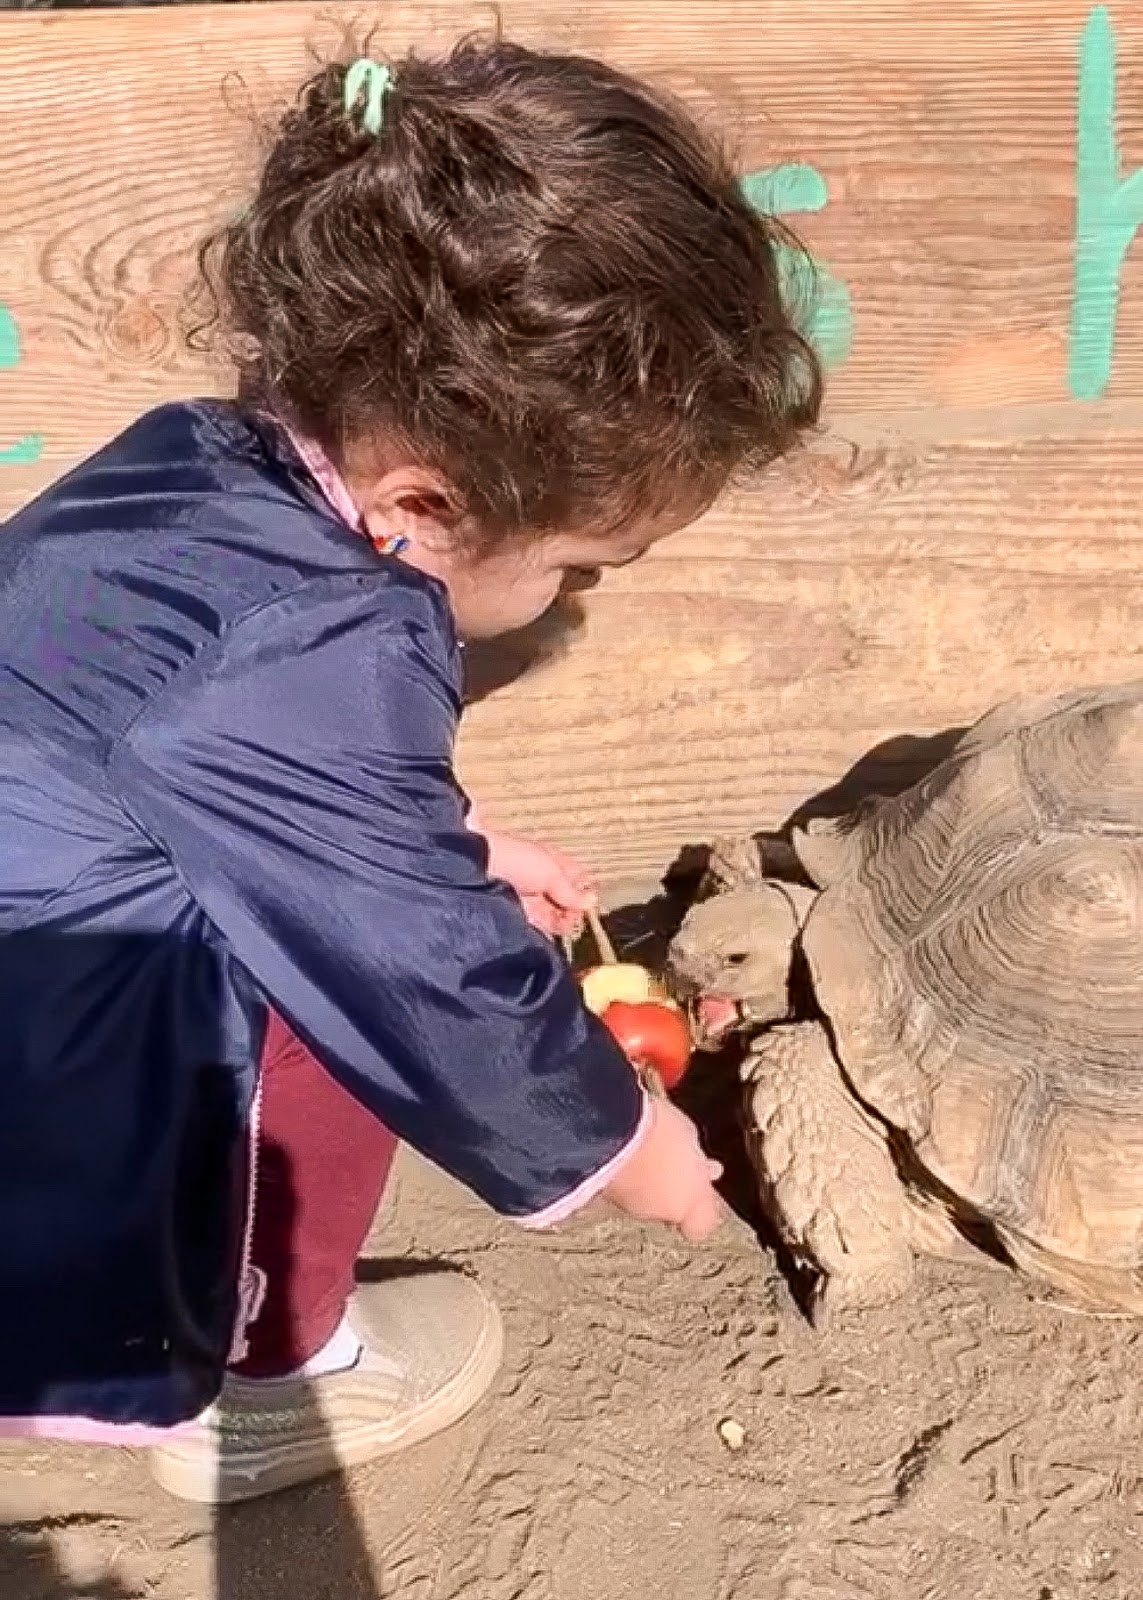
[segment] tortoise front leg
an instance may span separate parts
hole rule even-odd
[[[806,1023],[773,1029],[755,1039],[742,1073],[747,1085],[747,1135],[763,1204],[795,1259],[820,1273],[813,1310],[815,1322],[841,1306],[868,1306],[892,1301],[910,1286],[914,1268],[910,1209],[881,1128],[850,1094],[840,1074],[826,1031],[817,1023]]]

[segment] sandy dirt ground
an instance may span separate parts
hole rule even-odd
[[[1128,1319],[1083,1317],[1040,1302],[1035,1291],[999,1267],[925,1265],[911,1298],[817,1333],[806,1324],[752,1226],[735,1216],[719,1238],[697,1250],[603,1214],[584,1217],[557,1236],[533,1237],[502,1223],[413,1158],[405,1157],[372,1251],[377,1258],[440,1258],[480,1277],[502,1302],[510,1335],[506,1363],[492,1398],[458,1429],[400,1459],[214,1516],[166,1499],[137,1454],[52,1447],[0,1448],[0,1597],[13,1600],[635,1600],[1134,1600],[1143,1593],[1143,1473],[1139,1462],[1140,1326]],[[726,1104],[730,1069],[715,1062],[706,1093]],[[729,1417],[746,1431],[742,1449],[728,1450],[718,1426]]]

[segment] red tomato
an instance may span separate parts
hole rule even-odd
[[[677,1008],[652,1001],[636,1003],[614,1001],[603,1011],[602,1020],[634,1066],[653,1068],[668,1091],[673,1090],[683,1078],[690,1060],[693,1048],[690,1030],[685,1017]]]

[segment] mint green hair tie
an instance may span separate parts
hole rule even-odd
[[[362,128],[371,135],[377,136],[382,130],[385,98],[392,84],[393,74],[389,66],[361,56],[347,69],[344,85],[344,108],[348,117],[354,115],[364,90],[365,102],[361,117]]]

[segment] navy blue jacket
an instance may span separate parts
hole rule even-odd
[[[0,1416],[66,1412],[105,1421],[165,1424],[193,1416],[217,1394],[235,1319],[248,1121],[269,1002],[332,1073],[392,1129],[507,1215],[527,1217],[570,1193],[630,1140],[642,1113],[639,1087],[551,945],[529,927],[511,890],[492,881],[451,764],[460,704],[460,654],[443,588],[373,548],[337,518],[283,436],[224,403],[202,402],[158,409],[10,520],[0,537]]]

